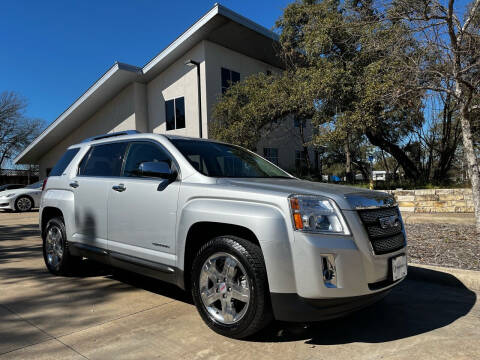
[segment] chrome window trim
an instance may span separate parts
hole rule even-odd
[[[178,162],[168,149],[159,142],[155,140],[151,139],[145,139],[126,139],[114,141],[110,141],[97,143],[93,144],[87,144],[88,148],[86,152],[78,162],[77,167],[75,174],[75,177],[88,178],[123,179],[133,179],[158,180],[158,178],[152,178],[130,177],[123,176],[124,165],[126,157],[131,144],[141,142],[149,142],[159,147],[169,155],[174,163],[177,169],[178,174],[176,181],[181,180],[181,169]],[[121,171],[119,176],[97,176],[83,175],[78,173],[79,171],[80,165],[85,157],[90,156],[92,152],[91,151],[93,147],[101,145],[105,145],[115,143],[121,143],[123,142],[128,143],[122,161],[122,166]]]

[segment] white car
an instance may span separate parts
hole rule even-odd
[[[40,205],[42,190],[43,181],[39,181],[39,182],[29,185],[23,188],[16,189],[3,191],[0,194],[0,209],[9,210],[14,210],[20,212],[24,212],[29,211],[34,208],[38,208]]]

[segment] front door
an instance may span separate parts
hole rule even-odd
[[[108,229],[109,249],[113,255],[120,254],[129,256],[132,260],[139,259],[146,260],[154,263],[172,266],[176,266],[175,247],[175,234],[177,211],[177,205],[180,181],[169,182],[169,180],[139,177],[137,170],[141,162],[167,161],[171,166],[175,166],[169,153],[159,144],[149,141],[139,141],[130,143],[126,157],[122,177],[114,187],[109,190],[108,201]]]

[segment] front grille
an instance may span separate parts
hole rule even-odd
[[[395,225],[391,224],[382,227],[381,223],[381,219],[397,216],[400,218],[398,207],[392,207],[390,208],[384,208],[360,210],[358,212],[362,222],[364,225],[375,254],[379,255],[397,251],[405,246],[405,239],[401,222],[399,222]]]
[[[392,252],[400,249],[405,246],[405,239],[403,233],[401,233],[394,236],[371,240],[372,245],[376,254],[384,254]]]

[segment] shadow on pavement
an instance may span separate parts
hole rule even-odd
[[[193,305],[193,300],[189,292],[184,291],[175,285],[127,271],[119,269],[111,269],[112,273],[111,278],[132,286],[138,288],[179,301]]]
[[[391,341],[406,338],[431,331],[448,325],[465,315],[471,310],[476,301],[476,294],[468,289],[454,276],[441,272],[425,269],[415,268],[410,270],[409,278],[392,290],[388,296],[376,304],[344,318],[309,324],[302,324],[275,322],[258,334],[246,339],[247,341],[262,342],[284,342],[305,340],[307,344],[318,345],[324,345],[345,344],[355,342],[378,343]],[[173,285],[130,272],[111,268],[111,278],[132,286],[193,305],[190,294],[185,292]]]
[[[283,342],[305,340],[307,344],[318,345],[325,345],[346,344],[355,342],[380,343],[406,338],[431,331],[448,325],[470,312],[476,301],[476,294],[468,289],[454,276],[441,272],[416,268],[405,281],[392,290],[388,296],[376,304],[344,318],[309,324],[293,324],[276,322],[256,336],[248,340],[263,342]],[[416,269],[421,270],[421,281],[413,279],[420,279],[416,273]]]
[[[0,263],[17,262],[27,258],[33,258],[37,256],[42,249],[41,241],[33,243],[26,243],[23,239],[30,237],[34,237],[39,236],[39,232],[38,225],[34,224],[29,224],[27,225],[8,225],[10,226],[0,225]]]
[[[36,224],[23,224],[21,225],[0,225],[0,241],[4,241],[15,240],[21,241],[28,237],[36,236],[40,236],[39,226]]]

